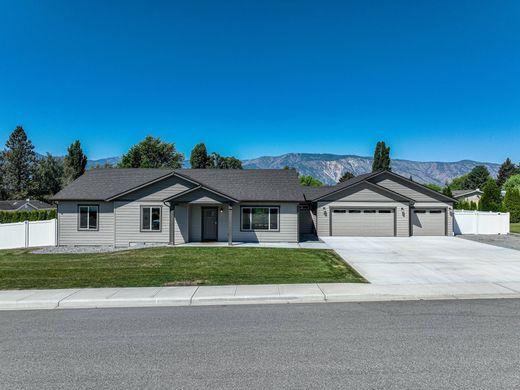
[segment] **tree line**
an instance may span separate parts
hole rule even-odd
[[[9,199],[23,199],[30,198],[46,200],[83,174],[86,169],[88,159],[82,148],[79,140],[74,141],[67,149],[67,153],[63,158],[53,156],[49,153],[42,157],[37,156],[34,146],[22,126],[17,126],[10,135],[5,145],[5,149],[0,152],[0,200]],[[184,154],[177,151],[174,143],[165,142],[158,138],[147,136],[140,142],[132,146],[122,157],[120,162],[116,165],[106,164],[92,168],[163,168],[180,169],[184,161]],[[205,144],[201,143],[192,148],[190,158],[191,168],[238,169],[242,169],[241,160],[231,156],[222,156],[215,152],[208,154]]]

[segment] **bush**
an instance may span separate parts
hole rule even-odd
[[[503,186],[503,189],[507,192],[515,188],[518,189],[520,189],[520,174],[516,174],[518,175],[514,175],[508,178]]]
[[[49,209],[47,210],[38,210],[28,211],[24,210],[18,211],[0,211],[0,223],[11,223],[29,221],[35,221],[48,220],[53,219],[57,217],[57,213],[56,209]]]
[[[486,183],[483,188],[483,193],[480,202],[479,206],[482,211],[496,211],[494,212],[502,211],[502,202],[501,193],[499,188],[496,183],[494,179],[489,179]]]
[[[516,223],[520,222],[520,190],[514,188],[511,190],[507,191],[504,200],[504,207],[510,214],[510,223]]]
[[[463,200],[456,203],[454,208],[458,210],[466,210],[470,211],[474,210],[478,210],[478,206],[476,202],[472,201],[470,202],[466,200]]]

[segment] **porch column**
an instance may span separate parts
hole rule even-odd
[[[233,209],[232,205],[229,205],[228,208],[228,230],[227,234],[228,238],[228,245],[232,246],[232,209]]]

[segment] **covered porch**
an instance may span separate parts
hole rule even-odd
[[[238,201],[215,191],[204,188],[196,187],[165,200],[170,206],[171,221],[170,234],[170,244],[175,245],[190,243],[207,243],[216,242],[225,243],[228,245],[233,245],[233,206],[239,203]]]

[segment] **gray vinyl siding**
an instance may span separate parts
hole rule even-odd
[[[137,200],[146,201],[163,200],[192,188],[196,185],[176,176],[173,176],[130,193],[117,199],[118,201],[127,200]]]
[[[133,244],[152,243],[161,243],[166,244],[170,242],[170,208],[163,200],[195,186],[193,184],[181,178],[174,176],[151,185],[145,188],[130,193],[115,201],[116,246],[121,247],[128,246]],[[154,206],[161,207],[161,232],[141,231],[141,206]],[[182,243],[185,236],[187,236],[187,231],[183,230],[178,221],[174,225],[174,239],[176,243]],[[182,210],[177,209],[178,220],[182,221],[183,215]]]
[[[413,184],[395,177],[388,177],[383,174],[373,179],[374,183],[410,198],[418,202],[438,202],[443,200],[442,196],[436,196],[436,194],[425,189],[418,185]]]
[[[174,199],[173,202],[188,202],[194,204],[194,203],[199,204],[214,204],[229,203],[229,199],[225,198],[206,190],[202,189],[198,189],[193,191]]]
[[[401,237],[406,237],[410,235],[409,228],[409,207],[408,203],[403,203],[394,201],[384,202],[371,202],[334,201],[330,202],[318,202],[317,215],[317,232],[318,236],[331,236],[331,210],[335,208],[365,208],[369,209],[386,208],[391,208],[395,209],[395,226],[396,236]]]
[[[127,246],[134,244],[159,243],[169,244],[170,210],[168,206],[164,205],[162,201],[115,201],[116,239],[116,246],[120,247]],[[141,231],[141,206],[155,206],[161,208],[161,231]]]
[[[275,202],[265,203],[256,202],[254,203],[245,203],[233,206],[233,213],[232,217],[233,221],[233,241],[252,242],[298,242],[298,203],[279,203]],[[259,206],[280,206],[279,231],[241,231],[241,210],[240,206],[248,206],[246,205]]]
[[[58,242],[60,246],[73,245],[114,245],[114,225],[113,202],[77,201],[60,201],[58,204]],[[78,206],[79,204],[86,205],[99,205],[98,224],[98,230],[78,230],[78,217],[79,219]]]
[[[376,188],[377,187],[364,183],[362,183],[351,188],[348,188],[341,192],[330,196],[323,199],[323,200],[338,201],[355,201],[370,202],[396,200],[389,197],[388,192],[384,190]]]

